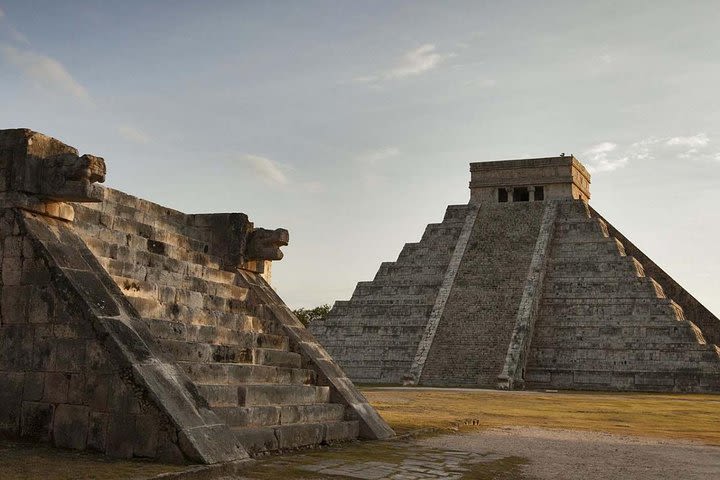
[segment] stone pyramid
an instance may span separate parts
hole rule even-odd
[[[117,457],[146,457],[163,460],[214,463],[243,459],[253,454],[362,438],[388,438],[393,432],[267,283],[271,261],[283,258],[279,248],[288,242],[288,231],[257,229],[244,213],[188,215],[96,184],[105,180],[104,159],[84,154],[54,139],[28,130],[0,130],[0,300],[0,435],[51,442],[58,447],[95,450]]]
[[[428,225],[419,243],[406,244],[395,262],[383,262],[373,281],[358,283],[350,301],[337,301],[326,321],[311,325],[311,331],[354,381],[363,383],[414,384],[433,386],[649,391],[720,391],[720,321],[590,206],[590,174],[572,155],[550,158],[471,163],[471,201],[466,205],[448,207],[442,223]]]

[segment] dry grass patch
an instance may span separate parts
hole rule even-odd
[[[503,426],[532,426],[550,428],[586,430],[674,439],[696,440],[711,445],[720,445],[720,395],[684,394],[567,392],[560,393],[437,389],[384,389],[367,387],[362,391],[386,420],[399,434],[421,428],[436,428],[466,431]]]

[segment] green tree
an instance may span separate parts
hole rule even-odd
[[[292,311],[303,324],[307,327],[310,323],[320,321],[324,321],[328,315],[331,308],[329,304],[324,304],[311,309],[301,308]]]

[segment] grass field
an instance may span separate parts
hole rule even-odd
[[[532,426],[550,428],[586,430],[674,439],[695,440],[711,445],[720,445],[720,395],[631,393],[577,393],[511,392],[476,390],[410,389],[387,389],[368,387],[362,391],[389,424],[399,433],[425,428],[436,428],[451,431],[462,431],[507,426]]]

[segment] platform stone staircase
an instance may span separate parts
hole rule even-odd
[[[395,262],[383,262],[373,280],[358,283],[350,301],[336,301],[326,321],[311,324],[310,330],[334,358],[342,359],[341,366],[354,381],[364,383],[384,383],[399,384],[411,366],[418,344],[424,332],[428,316],[433,306],[458,237],[470,209],[467,205],[448,206],[442,223],[428,224],[419,242],[405,244]]]
[[[426,362],[420,383],[429,386],[471,386],[494,387],[505,360],[506,349],[496,347],[509,343],[536,239],[544,204],[525,202],[519,203],[483,205],[478,212],[473,229]]]
[[[526,387],[535,388],[565,388],[582,389],[706,391],[720,389],[720,350],[716,345],[708,344],[697,326],[685,318],[681,307],[666,296],[659,284],[645,274],[642,265],[632,257],[626,256],[623,244],[609,235],[605,221],[593,215],[585,201],[560,202],[545,284],[525,374]]]
[[[331,386],[321,384],[316,371],[303,364],[302,354],[290,350],[288,338],[268,315],[267,306],[251,291],[252,273],[223,269],[221,260],[210,253],[211,231],[202,228],[202,216],[188,215],[106,188],[104,202],[95,204],[76,204],[74,227],[145,322],[161,351],[176,363],[192,382],[194,388],[218,416],[231,427],[240,443],[252,454],[352,440],[358,438],[359,424],[345,405],[331,401]]]

